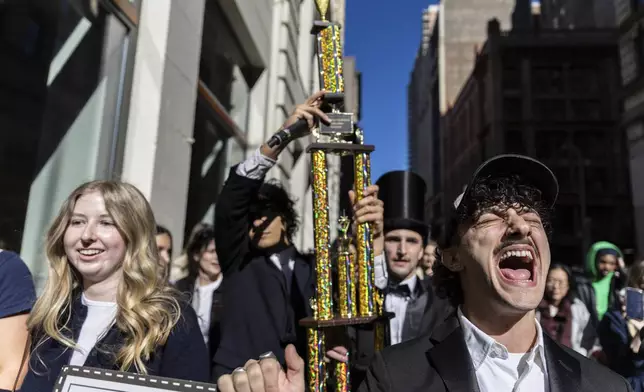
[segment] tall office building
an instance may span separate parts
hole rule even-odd
[[[11,1],[0,7],[0,126],[4,131],[0,146],[0,180],[6,187],[0,198],[0,238],[8,249],[20,250],[40,285],[48,270],[42,249],[45,231],[71,189],[88,180],[119,178],[137,185],[150,201],[158,221],[174,233],[174,249],[181,249],[186,235],[197,222],[212,222],[218,194],[231,166],[246,157],[279,128],[292,109],[319,88],[314,37],[309,33],[316,14],[313,1],[232,0],[228,1],[184,0],[35,0],[26,5]],[[285,184],[296,199],[303,223],[295,244],[304,251],[312,247],[313,238],[308,156],[305,152],[306,139],[292,143],[270,174]],[[338,195],[339,173],[338,165],[330,167],[331,195]],[[329,17],[343,19],[344,2],[335,0]],[[330,200],[331,217],[337,216],[338,200]]]
[[[551,168],[559,181],[560,191],[552,223],[551,247],[554,261],[581,266],[590,243],[604,239],[620,245],[631,260],[634,252],[633,211],[629,186],[628,158],[624,134],[619,128],[620,113],[618,89],[618,53],[614,30],[608,29],[587,31],[563,30],[542,34],[538,32],[502,32],[498,23],[491,22],[488,40],[477,57],[474,69],[446,117],[446,128],[443,144],[450,161],[444,167],[445,198],[452,201],[460,194],[478,165],[493,156],[504,153],[524,154],[539,159]]]
[[[640,257],[644,256],[644,39],[644,29],[642,24],[644,20],[644,4],[627,0],[615,0],[615,4],[620,35],[619,40],[619,51],[621,63],[621,95],[623,99],[623,115],[619,124],[621,131],[625,133],[628,147],[628,157],[630,164],[632,197],[634,208],[637,241]]]
[[[440,11],[440,5],[432,5],[423,11],[422,18],[422,36],[407,89],[408,93],[408,146],[409,168],[423,177],[427,185],[426,220],[431,219],[431,199],[437,190],[434,184],[440,181],[439,164],[440,145],[438,141],[440,113],[438,109],[438,29],[437,22]]]

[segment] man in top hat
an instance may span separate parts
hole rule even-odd
[[[379,196],[384,204],[385,255],[389,273],[389,283],[385,297],[385,310],[396,315],[389,322],[389,344],[394,345],[411,339],[419,335],[422,329],[421,322],[432,299],[431,278],[419,279],[415,272],[423,256],[428,237],[429,228],[424,219],[424,212],[426,185],[422,177],[410,171],[391,171],[378,178]]]
[[[630,391],[630,387],[624,379],[607,368],[557,343],[541,330],[535,311],[543,296],[551,258],[548,237],[548,221],[558,194],[558,184],[553,172],[537,160],[517,155],[502,155],[491,159],[478,168],[463,194],[456,201],[441,245],[442,259],[436,266],[433,278],[437,294],[449,298],[456,310],[444,318],[429,335],[387,348],[376,355],[360,391],[421,391],[480,392],[503,391],[571,392]],[[221,392],[240,391],[250,383],[251,390],[304,391],[304,364],[293,350],[289,349],[286,373],[280,370],[272,359],[247,363],[249,377],[223,378],[219,382]],[[263,385],[278,385],[276,389],[263,389]]]
[[[384,211],[384,250],[388,273],[388,284],[385,290],[385,311],[393,314],[387,329],[386,346],[394,345],[414,338],[429,331],[443,308],[447,306],[446,301],[437,300],[432,289],[431,278],[424,276],[420,278],[416,272],[423,257],[429,234],[429,226],[425,223],[424,212],[426,184],[422,177],[411,171],[392,171],[384,174],[377,181],[379,199],[383,201]],[[352,362],[352,385],[355,389],[363,379],[375,353],[373,326],[364,326],[356,330]]]

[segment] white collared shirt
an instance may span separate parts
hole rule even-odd
[[[209,344],[209,337],[211,320],[212,304],[214,293],[221,285],[223,278],[223,274],[220,274],[216,281],[207,284],[202,286],[199,285],[199,278],[195,283],[194,294],[192,300],[192,305],[197,314],[199,324],[205,343]]]
[[[394,313],[394,318],[390,319],[390,345],[399,344],[402,340],[402,333],[407,307],[410,297],[404,297],[396,293],[388,293],[385,298],[385,311]],[[406,279],[399,284],[402,285],[408,285],[410,292],[414,292],[415,287],[417,283],[417,277],[414,273],[411,277]]]
[[[487,335],[466,318],[459,307],[457,312],[463,330],[464,338],[470,354],[478,383],[481,392],[549,392],[549,387],[542,330],[535,318],[537,333],[537,341],[534,347],[527,353],[509,353],[506,347]]]

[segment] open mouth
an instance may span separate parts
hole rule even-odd
[[[533,249],[523,247],[521,248],[507,248],[501,251],[498,266],[502,277],[508,281],[521,283],[534,282],[535,278],[535,255]]]

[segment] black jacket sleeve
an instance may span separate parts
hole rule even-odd
[[[380,353],[376,353],[372,364],[367,371],[364,379],[358,389],[358,392],[385,392],[392,391],[391,381],[389,378],[388,370],[384,361]]]
[[[241,176],[236,173],[237,164],[231,168],[229,176],[218,198],[215,216],[215,237],[219,262],[224,276],[230,272],[240,269],[243,261],[249,250],[249,211],[253,196],[259,191],[263,181],[251,179]]]

